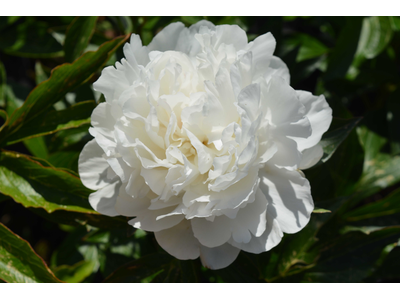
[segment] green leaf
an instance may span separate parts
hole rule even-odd
[[[10,27],[0,34],[0,49],[6,53],[12,55],[33,58],[42,58],[59,57],[63,55],[63,50],[61,45],[53,38],[48,29],[48,24],[35,20],[32,18],[28,18],[25,22]]]
[[[91,275],[96,264],[96,261],[92,260],[86,261],[87,260],[83,260],[71,266],[65,265],[60,266],[56,268],[53,269],[55,275],[61,280],[68,283],[77,283],[81,282],[86,278]]]
[[[386,16],[374,16],[364,18],[360,37],[357,51],[357,55],[361,55],[368,59],[371,59],[375,57],[384,50],[389,43],[392,37],[392,30],[390,18]]]
[[[0,19],[0,30],[7,27],[8,26],[12,25],[15,22],[20,18],[22,17],[18,16],[1,16]]]
[[[135,260],[119,268],[104,280],[104,282],[116,283],[117,282],[126,282],[124,283],[133,282],[140,282],[148,277],[153,275],[157,275],[161,272],[165,272],[169,269],[169,265],[173,259],[173,257],[167,254],[161,253],[154,253]]]
[[[357,131],[360,142],[365,152],[365,156],[363,174],[357,186],[357,190],[364,192],[365,197],[384,188],[388,187],[400,181],[400,156],[394,156],[381,152],[381,148],[387,143],[387,139],[370,130],[364,126],[357,128]]]
[[[73,90],[91,78],[94,72],[98,70],[108,59],[111,54],[128,39],[129,35],[116,38],[105,43],[95,52],[87,52],[71,64],[67,63],[57,67],[53,70],[50,78],[46,81],[36,87],[29,95],[22,107],[16,110],[10,117],[9,125],[7,127],[7,132],[2,132],[0,139],[0,144],[6,141],[10,143],[15,140],[14,135],[18,135],[20,130],[30,121],[36,119],[40,119],[46,113],[48,109],[68,92]]]
[[[133,29],[133,24],[131,18],[127,16],[120,16],[114,17],[110,16],[109,19],[116,24],[119,30],[122,34],[128,34],[132,33]],[[144,29],[148,29],[144,26],[143,27]]]
[[[331,211],[326,209],[320,208],[315,207],[313,211],[313,213],[331,213]]]
[[[346,17],[346,23],[343,27],[338,38],[335,46],[328,58],[328,62],[327,71],[325,74],[324,78],[326,81],[338,78],[344,77],[346,74],[352,62],[357,49],[362,23],[362,17]]]
[[[65,58],[67,62],[72,62],[82,54],[85,49],[88,45],[91,38],[94,32],[95,27],[98,17],[92,16],[81,16],[75,18],[68,28],[66,34],[64,45]]]
[[[3,281],[18,283],[33,282],[45,282],[49,283],[54,282],[62,282],[57,279],[42,259],[37,255],[29,244],[29,243],[17,236],[6,227],[0,223],[0,277]]]
[[[361,118],[355,118],[348,120],[344,120],[334,119],[334,123],[346,123],[333,130],[326,132],[319,143],[322,147],[324,152],[322,159],[321,157],[321,162],[327,162],[331,157],[339,146],[356,126],[360,122]]]
[[[45,167],[40,163],[25,155],[7,151],[2,151],[0,154],[0,192],[11,197],[17,202],[27,207],[40,207],[51,213],[56,210],[65,210],[77,212],[98,214],[90,207],[87,199],[91,191],[83,186],[79,178],[74,176],[67,172],[50,166]]]
[[[277,268],[280,276],[285,276],[287,272],[292,272],[296,270],[296,265],[301,264],[302,266],[309,265],[314,263],[318,256],[318,251],[315,251],[315,249],[310,250],[311,247],[316,243],[317,239],[315,236],[317,232],[318,228],[316,219],[314,217],[305,228],[304,228],[297,234],[288,236],[282,241],[282,245],[280,245],[280,254],[278,263]]]
[[[326,46],[317,39],[307,34],[302,33],[298,33],[284,42],[288,44],[288,49],[292,49],[299,45],[299,51],[297,56],[296,61],[299,62],[320,56],[328,52],[328,47]]]
[[[400,29],[400,17],[395,17],[391,16],[389,17],[391,24],[392,30],[395,31],[399,31]]]
[[[390,194],[390,195],[379,201],[365,205],[350,212],[349,212],[342,217],[346,218],[349,221],[356,221],[365,219],[378,217],[390,215],[400,213],[400,189],[397,189],[396,191]]]
[[[4,122],[0,128],[0,132],[6,127],[7,127],[9,120],[7,112],[3,110],[0,110],[0,117],[2,118],[3,122]]]
[[[36,85],[38,85],[44,81],[48,79],[48,77],[46,73],[43,68],[42,64],[38,61],[35,64],[35,77]]]
[[[400,88],[397,88],[389,97],[387,100],[387,111],[386,116],[388,129],[389,133],[391,150],[391,154],[400,154],[400,129],[399,131],[400,125],[400,102],[398,101],[400,98]]]
[[[43,159],[47,159],[49,154],[47,148],[44,138],[41,136],[35,138],[29,139],[23,141],[25,146],[30,151],[32,155]]]
[[[321,252],[321,256],[316,265],[311,269],[306,271],[302,281],[309,282],[359,282],[368,276],[377,260],[380,256],[382,249],[389,244],[397,241],[400,237],[400,226],[394,226],[374,231],[367,235],[360,232],[351,232],[329,241],[317,247]]]
[[[21,141],[30,138],[51,134],[61,130],[64,130],[79,127],[83,125],[90,124],[90,117],[94,108],[96,107],[95,101],[91,100],[88,101],[80,102],[65,109],[60,111],[49,110],[49,112],[45,114],[41,114],[42,118],[26,122],[23,125],[13,136],[13,140],[7,144],[13,144]]]

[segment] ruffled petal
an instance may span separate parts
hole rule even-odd
[[[310,219],[314,206],[311,194],[310,185],[307,179],[302,176],[298,171],[293,171],[282,168],[282,169],[268,165],[265,169],[260,170],[259,174],[261,179],[260,184],[260,188],[270,204],[268,208],[269,212],[276,214],[276,218],[283,232],[289,233],[293,233],[297,232],[306,226]]]
[[[318,144],[308,149],[303,150],[302,154],[302,158],[301,162],[299,166],[299,169],[304,170],[310,168],[316,164],[322,158],[323,154],[323,149],[321,145]]]
[[[120,181],[116,181],[112,183],[105,186],[94,193],[90,194],[89,198],[89,202],[93,209],[102,214],[109,216],[116,216],[120,214],[115,210],[115,206],[117,199],[119,190],[121,183]]]
[[[179,223],[184,219],[184,215],[174,215],[162,218],[157,217],[167,214],[173,210],[173,208],[169,207],[166,208],[157,210],[151,210],[147,209],[140,212],[140,214],[136,218],[129,221],[128,223],[134,227],[139,228],[146,231],[156,232],[170,228],[175,226]]]
[[[111,180],[107,178],[107,174],[109,167],[107,160],[103,158],[104,152],[101,147],[99,147],[95,139],[93,139],[85,145],[80,154],[78,162],[78,168],[81,180],[84,185],[88,188],[93,190],[97,190],[102,188],[106,186],[111,183]]]
[[[313,96],[310,92],[302,91],[296,91],[300,101],[305,107],[305,115],[308,119],[311,125],[312,132],[311,136],[306,139],[297,138],[295,139],[298,145],[300,151],[310,148],[314,146],[320,141],[322,136],[328,129],[331,123],[332,119],[332,110],[329,106],[323,95],[319,96]]]

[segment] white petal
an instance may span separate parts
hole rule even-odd
[[[301,161],[302,157],[301,153],[297,150],[297,143],[290,138],[282,136],[280,137],[275,137],[274,142],[277,148],[277,150],[273,156],[268,162],[269,165],[276,165],[282,167],[290,167],[297,168]]]
[[[257,189],[254,202],[246,205],[245,207],[240,209],[236,217],[237,218],[232,219],[230,223],[235,224],[235,228],[240,228],[245,229],[248,233],[247,241],[240,241],[238,235],[235,235],[235,231],[233,228],[233,239],[237,242],[249,242],[251,236],[250,232],[257,237],[261,236],[264,232],[266,228],[266,220],[267,200],[266,198],[260,189]]]
[[[132,34],[130,39],[130,43],[126,43],[123,48],[124,54],[130,64],[133,66],[136,64],[144,66],[146,66],[149,61],[148,53],[149,51],[146,46],[142,46],[142,42],[139,35],[133,34]]]
[[[332,119],[332,110],[329,106],[323,95],[319,96],[313,96],[310,92],[302,91],[296,91],[297,95],[298,95],[301,102],[305,107],[305,114],[309,121],[311,125],[312,129],[312,135],[306,139],[296,138],[300,151],[310,148],[315,145],[319,142],[322,136],[328,129],[331,123]]]
[[[264,112],[267,119],[273,124],[279,127],[280,126],[296,122],[304,118],[305,112],[305,106],[301,103],[295,90],[286,83],[281,77],[273,76],[267,85],[261,84],[261,108]]]
[[[237,257],[239,255],[240,249],[237,248],[227,243],[226,244],[213,248],[209,248],[202,246],[200,252],[200,258],[203,265],[204,266],[210,269],[215,270],[224,268],[230,265]]]
[[[302,155],[302,159],[298,169],[300,169],[304,170],[309,168],[315,165],[322,158],[323,154],[323,149],[321,145],[318,144],[308,149],[303,150]]]
[[[117,100],[123,91],[127,89],[137,78],[137,71],[129,63],[129,62],[124,59],[120,61],[123,63],[116,62],[116,67],[110,66],[103,69],[101,75],[97,81],[93,83],[93,88],[97,91],[103,93],[107,102],[110,103],[114,100]]]
[[[270,204],[268,208],[270,214],[273,212],[283,232],[290,233],[294,233],[299,231],[306,226],[310,219],[311,213],[314,207],[309,183],[307,179],[301,176],[300,172],[292,171],[283,168],[281,169],[270,166],[268,166],[264,169],[260,170],[259,175],[261,179],[260,188]]]
[[[152,41],[148,46],[148,50],[151,51],[157,50],[158,51],[162,51],[175,50],[180,33],[185,27],[183,23],[179,22],[175,22],[177,23],[172,23],[167,26],[163,29],[154,37]]]
[[[247,252],[257,254],[268,251],[274,247],[279,244],[283,236],[283,234],[279,224],[274,215],[269,212],[269,204],[267,210],[267,216],[266,214],[267,219],[266,228],[263,234],[259,237],[252,236],[250,242],[246,243],[238,243],[232,239],[229,242],[231,245]]]
[[[89,198],[89,202],[94,210],[102,214],[109,216],[116,216],[120,214],[115,210],[115,206],[119,190],[121,184],[119,181],[115,181],[115,182],[105,186],[94,193],[90,194]]]
[[[111,112],[111,109],[112,105],[108,103],[99,103],[93,111],[91,117],[91,124],[96,130],[99,133],[106,137],[111,138],[113,137],[112,131],[114,130],[114,126],[116,121]]]
[[[238,105],[246,112],[247,116],[251,122],[255,121],[258,116],[260,112],[259,110],[260,102],[260,88],[259,84],[252,84],[247,86],[239,93],[238,98]]]
[[[273,56],[270,62],[270,63],[269,67],[264,74],[264,76],[268,82],[270,80],[272,76],[278,76],[282,78],[289,84],[290,84],[290,75],[289,70],[287,66],[279,57]]]
[[[111,180],[107,178],[107,171],[109,168],[107,161],[102,156],[104,152],[101,147],[99,147],[95,139],[93,139],[85,145],[80,154],[78,163],[79,173],[83,184],[88,188],[93,190],[97,190],[109,184]]]
[[[231,236],[230,219],[225,216],[220,216],[215,218],[213,222],[207,220],[203,218],[192,218],[191,222],[194,235],[199,241],[203,245],[207,247],[214,247],[221,246],[229,240]]]
[[[115,206],[115,210],[121,215],[131,217],[136,216],[142,212],[143,210],[147,210],[150,204],[150,200],[146,198],[145,199],[135,198],[127,194],[126,189],[126,184],[125,184],[120,187],[118,195]]]
[[[238,51],[246,47],[248,41],[246,32],[243,29],[236,25],[221,25],[216,27],[216,35],[217,39],[215,44],[214,45],[214,46],[217,50],[218,48],[221,44],[232,45],[234,46],[236,51]]]
[[[184,220],[172,228],[156,232],[155,233],[155,237],[160,246],[166,251],[173,256],[179,259],[183,260],[192,259],[196,259],[200,254],[199,244],[198,240],[194,236],[191,228],[190,221]]]
[[[158,210],[145,210],[141,211],[139,215],[134,219],[130,220],[128,223],[134,227],[139,228],[146,231],[156,232],[170,228],[175,226],[179,223],[184,219],[184,215],[174,215],[162,218],[157,220],[157,216],[166,215],[174,209],[170,207]]]
[[[270,32],[265,34],[258,37],[252,42],[248,45],[247,51],[252,51],[252,55],[253,69],[254,70],[253,77],[255,80],[258,76],[262,76],[267,69],[270,63],[274,51],[276,46],[276,42],[274,38]]]

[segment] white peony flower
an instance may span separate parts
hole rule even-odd
[[[314,206],[309,183],[300,170],[310,167],[319,161],[323,152],[318,143],[331,122],[332,112],[323,96],[314,96],[308,92],[295,90],[289,86],[289,72],[283,61],[273,55],[275,40],[269,32],[248,43],[246,33],[236,25],[215,26],[207,21],[202,21],[188,28],[181,23],[173,23],[162,30],[147,47],[143,46],[138,35],[132,34],[130,42],[123,47],[125,58],[115,68],[111,66],[104,69],[94,88],[105,95],[106,102],[98,105],[92,115],[90,133],[95,138],[84,146],[79,159],[79,172],[84,186],[97,191],[88,198],[94,210],[106,215],[135,217],[129,222],[133,227],[153,232],[160,246],[178,259],[201,259],[204,266],[213,269],[224,268],[233,262],[241,250],[253,253],[266,252],[279,243],[284,233],[298,233],[308,222]]]

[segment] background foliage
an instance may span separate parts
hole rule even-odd
[[[295,235],[286,235],[281,243],[269,252],[257,255],[241,252],[237,260],[228,268],[216,271],[205,269],[199,261],[180,261],[167,254],[158,246],[153,234],[132,228],[125,217],[105,217],[93,211],[86,200],[91,191],[81,184],[77,171],[77,159],[82,148],[91,138],[88,133],[91,111],[102,98],[91,86],[104,66],[113,64],[122,58],[122,47],[131,32],[138,33],[146,46],[158,31],[171,22],[180,21],[188,26],[199,21],[201,17],[0,17],[0,281],[5,282],[323,282],[400,282],[400,17],[204,17],[215,24],[237,24],[247,31],[249,40],[270,31],[277,40],[276,55],[284,60],[291,72],[291,86],[325,96],[333,109],[334,121],[321,142],[326,152],[319,165],[304,172],[310,181],[316,209],[305,229]]]

